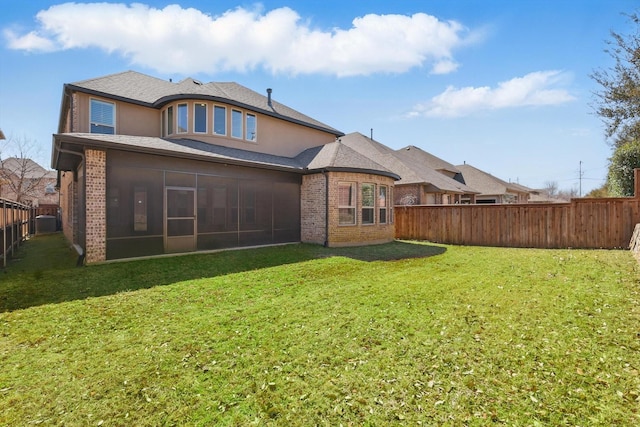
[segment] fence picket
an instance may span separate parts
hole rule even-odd
[[[628,248],[635,225],[640,223],[640,198],[632,198],[610,198],[598,199],[594,198],[574,199],[567,203],[539,204],[471,205],[438,205],[396,206],[396,239],[416,239],[449,244],[542,248]]]

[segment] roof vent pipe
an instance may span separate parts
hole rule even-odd
[[[267,103],[269,107],[272,107],[272,102],[271,98],[272,90],[271,88],[267,88],[267,92],[268,98]]]

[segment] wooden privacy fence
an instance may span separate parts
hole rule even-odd
[[[2,266],[6,267],[8,257],[13,254],[23,240],[27,238],[29,234],[30,225],[34,212],[34,208],[26,205],[4,199],[0,199],[0,241],[2,245],[0,248],[0,255],[2,258]]]
[[[640,222],[640,199],[616,199],[574,199],[570,203],[554,204],[479,205],[417,206],[396,206],[395,213],[396,239],[416,239],[451,244],[489,246],[547,248],[628,248],[635,224]]]
[[[569,203],[551,204],[461,205],[395,206],[396,239],[415,239],[450,244],[513,247],[548,248],[628,248],[636,224],[640,223],[640,169],[635,169],[635,196],[628,198],[595,198],[573,199]]]

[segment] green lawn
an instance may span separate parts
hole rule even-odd
[[[627,251],[536,250],[446,246],[402,241],[370,248],[330,249],[308,244],[79,267],[59,234],[27,241],[5,271],[0,269],[0,425],[275,425],[290,426],[473,425],[546,426],[575,425],[630,426],[640,424],[640,272],[637,261]]]

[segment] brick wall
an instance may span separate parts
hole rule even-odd
[[[399,185],[395,187],[394,192],[394,204],[399,205],[409,205],[420,204],[422,203],[420,185],[416,184],[408,184],[406,185]]]
[[[376,206],[375,213],[375,224],[361,225],[361,183],[370,183],[380,185],[385,185],[389,187],[389,191],[393,192],[394,181],[390,178],[372,174],[348,172],[328,172],[329,186],[329,225],[327,238],[325,225],[326,215],[325,207],[326,199],[325,187],[327,179],[323,173],[303,176],[301,195],[301,240],[306,243],[326,244],[330,246],[349,246],[384,243],[394,240],[395,228],[393,223],[383,224],[378,224],[378,211]],[[355,225],[339,225],[338,198],[338,182],[356,182],[356,214],[357,220]],[[390,202],[393,200],[393,193],[388,195]],[[389,209],[393,208],[394,203],[389,203]],[[388,211],[388,218],[392,218],[392,214]]]
[[[375,224],[362,225],[361,220],[362,199],[361,194],[361,184],[366,183],[376,184],[376,192],[379,185],[386,185],[393,192],[394,181],[390,178],[372,174],[345,172],[330,172],[329,177],[329,227],[328,246],[349,246],[384,243],[393,241],[395,236],[395,228],[393,223],[379,224],[378,219],[378,208],[375,209]],[[339,225],[338,198],[338,182],[356,182],[356,225]],[[388,195],[391,201],[394,195]],[[394,207],[391,202],[389,208]],[[389,211],[388,218],[392,217]]]
[[[326,214],[325,203],[326,193],[325,174],[303,175],[301,191],[301,241],[307,243],[324,244],[326,239],[326,231],[325,220]]]
[[[86,183],[85,192],[86,196],[85,200],[86,206],[86,262],[90,263],[102,261],[106,260],[106,151],[94,150],[89,149],[85,151],[85,165]]]

